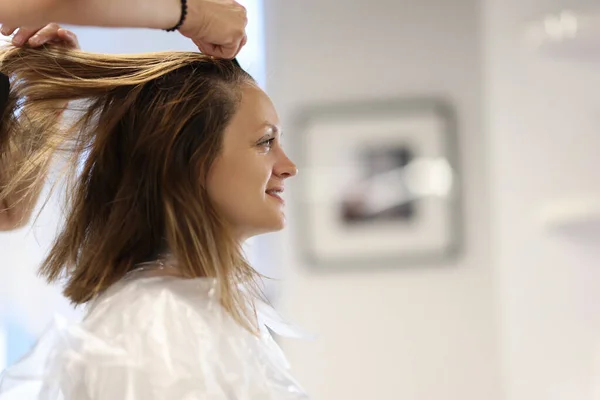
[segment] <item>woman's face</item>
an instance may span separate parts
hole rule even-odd
[[[232,227],[241,241],[255,235],[279,230],[283,228],[285,223],[283,192],[286,179],[296,175],[297,171],[295,164],[288,158],[282,147],[278,115],[269,97],[259,87],[249,84],[243,86],[241,103],[235,115],[224,133],[222,150],[212,166],[208,176],[207,187],[208,195],[218,210]]]

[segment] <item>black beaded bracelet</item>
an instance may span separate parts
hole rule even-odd
[[[175,27],[168,29],[164,29],[168,32],[172,32],[177,30],[181,28],[181,27],[185,21],[187,14],[187,0],[181,0],[181,6],[182,6],[180,19],[176,26],[173,26]]]

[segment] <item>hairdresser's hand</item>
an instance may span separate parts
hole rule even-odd
[[[247,41],[245,30],[247,23],[246,9],[236,1],[230,0],[188,0],[188,14],[183,26],[179,29],[180,33],[189,38],[196,44],[202,53],[216,57],[230,59],[235,58]]]
[[[8,36],[17,31],[12,40],[13,45],[21,47],[27,44],[32,47],[38,47],[47,44],[55,44],[64,46],[73,49],[78,49],[80,48],[77,36],[71,31],[62,28],[57,24],[51,23],[45,26],[34,28],[23,27],[19,28],[11,27],[3,25],[0,31],[4,36]]]
[[[31,47],[39,47],[48,44],[63,46],[70,49],[78,49],[80,48],[77,36],[69,30],[64,29],[55,23],[51,23],[40,28],[28,28],[24,27],[18,28],[12,28],[4,26],[0,29],[0,33],[6,36],[10,35],[18,29],[12,40],[14,45],[20,47],[27,45]],[[60,117],[67,106],[68,102],[59,101],[56,104],[57,109],[56,116]]]

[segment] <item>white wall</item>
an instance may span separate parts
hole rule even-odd
[[[485,5],[487,107],[492,190],[492,233],[493,253],[501,310],[503,368],[508,400],[554,399],[585,400],[597,399],[600,393],[593,394],[593,385],[600,386],[600,364],[594,365],[600,337],[599,242],[588,235],[551,232],[538,223],[540,211],[556,202],[586,200],[600,205],[599,153],[600,145],[600,65],[550,58],[535,53],[523,46],[519,33],[522,24],[533,17],[560,10],[560,1],[486,0]],[[585,2],[567,1],[562,3],[573,10]]]
[[[281,301],[284,312],[300,325],[319,336],[315,342],[283,342],[298,378],[317,399],[440,400],[492,400],[501,398],[497,362],[492,273],[489,245],[489,185],[487,171],[487,145],[482,123],[482,69],[480,49],[479,2],[475,0],[396,0],[360,1],[314,0],[292,1],[270,0],[265,2],[266,16],[267,87],[280,112],[287,135],[294,135],[292,123],[298,108],[315,102],[368,99],[395,96],[440,94],[451,98],[458,109],[465,195],[467,252],[459,261],[432,268],[402,268],[372,271],[373,265],[366,265],[362,272],[320,275],[310,272],[300,257],[296,231],[289,230],[274,240],[286,272]],[[292,228],[303,216],[293,213],[288,217]]]

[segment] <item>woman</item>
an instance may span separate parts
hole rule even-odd
[[[87,304],[86,316],[80,325],[52,329],[25,360],[6,372],[0,384],[0,398],[13,394],[16,398],[97,400],[130,399],[307,399],[304,393],[288,372],[286,362],[265,327],[287,329],[286,325],[270,318],[256,283],[257,274],[242,256],[241,243],[251,236],[281,229],[284,225],[284,202],[280,196],[286,180],[298,172],[282,148],[278,116],[269,98],[234,60],[220,60],[197,53],[164,53],[124,56],[95,55],[59,46],[8,48],[1,53],[0,72],[10,79],[10,91],[1,92],[0,103],[3,107],[0,131],[1,170],[4,178],[0,199],[10,207],[23,209],[11,222],[16,227],[29,217],[53,154],[69,164],[67,218],[40,271],[50,282],[65,281],[65,294],[74,304]],[[72,36],[57,29],[51,42]]]

